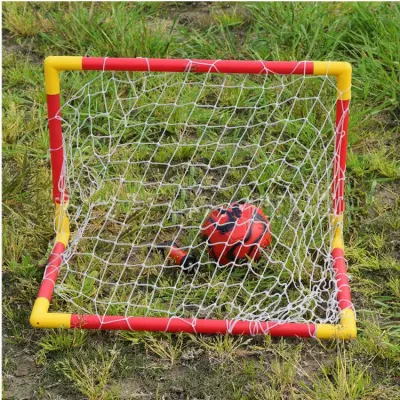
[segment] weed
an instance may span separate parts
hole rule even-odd
[[[209,357],[218,361],[224,362],[233,361],[237,354],[239,354],[239,349],[246,346],[252,340],[241,337],[236,337],[228,335],[221,335],[214,337],[208,337],[204,336],[196,337],[191,338],[193,342],[197,344],[202,348],[208,352]]]
[[[175,364],[181,355],[183,350],[185,347],[183,334],[176,335],[166,334],[163,338],[157,337],[151,334],[146,334],[143,339],[144,340],[145,348],[152,353],[155,354],[159,357],[164,361],[171,365]]]
[[[371,365],[373,361],[368,365],[360,367],[357,362],[345,351],[339,351],[331,366],[321,366],[322,376],[310,380],[312,385],[304,385],[306,399],[314,399],[317,397],[321,399],[353,399],[366,398],[364,399],[383,398],[391,398],[385,396],[390,392],[385,392],[379,385],[372,382],[372,377],[369,371]],[[390,391],[394,390],[391,387]]]
[[[99,351],[95,360],[87,360],[83,357],[77,358],[73,358],[60,361],[56,364],[55,368],[65,376],[69,380],[84,394],[91,400],[101,400],[116,399],[118,398],[117,394],[109,390],[109,385],[113,372],[113,366],[119,355],[119,351],[114,351],[110,354],[103,351]]]
[[[45,337],[43,337],[40,343],[41,346],[45,352],[61,351],[73,349],[81,346],[86,342],[87,332],[83,330],[78,330],[78,329],[70,331],[60,329],[49,332]]]

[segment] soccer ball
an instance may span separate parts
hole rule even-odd
[[[242,204],[238,203],[233,203],[226,208],[219,208],[212,211],[208,216],[205,222],[201,227],[203,239],[207,240],[209,253],[220,264],[224,265],[230,262],[240,262],[248,259],[257,260],[261,254],[261,249],[270,245],[272,239],[269,221],[260,208],[247,203]]]

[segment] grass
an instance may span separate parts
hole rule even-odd
[[[40,398],[187,398],[268,399],[272,398],[375,399],[395,399],[400,351],[399,311],[400,229],[399,99],[400,9],[396,3],[330,3],[326,4],[288,3],[192,4],[172,3],[9,3],[3,5],[3,243],[4,398],[14,399],[29,397]],[[103,332],[35,331],[28,324],[29,313],[40,282],[53,237],[48,140],[42,70],[42,59],[51,54],[104,56],[210,58],[344,60],[353,63],[353,84],[347,169],[345,241],[353,296],[357,311],[359,336],[353,343],[314,343],[291,339],[212,337],[181,335]],[[225,146],[213,157],[211,144],[220,133],[217,128],[201,139],[197,148],[191,143],[177,144],[179,125],[161,140],[162,146],[142,148],[133,153],[132,167],[128,172],[131,190],[145,204],[155,193],[151,187],[142,187],[133,181],[143,176],[146,166],[138,163],[150,158],[162,164],[171,159],[181,164],[174,176],[188,186],[205,176],[199,170],[185,171],[185,161],[209,159],[216,170],[234,155],[229,139],[240,139],[243,132],[233,131],[221,140]],[[258,179],[259,192],[239,191],[236,196],[274,196],[267,177],[278,172],[271,163],[268,171],[258,167],[269,157],[268,145],[255,158],[252,174],[232,171],[223,182],[222,187],[244,177],[243,184]],[[102,273],[101,265],[94,264],[86,281],[78,280],[79,276],[64,276],[65,288],[92,296],[96,293],[96,281]],[[186,119],[193,125],[210,120],[210,110],[204,108],[191,115],[188,108],[183,107],[171,117],[175,123]],[[65,74],[61,84],[68,98],[85,83],[81,74]],[[171,300],[170,286],[177,278],[165,272],[159,281],[167,298]],[[157,279],[158,271],[151,267],[140,279],[146,284]],[[243,166],[253,155],[250,148],[235,159],[236,166]],[[227,90],[221,100],[224,105],[238,99],[236,91]],[[154,122],[165,120],[169,110],[160,107],[152,117]],[[182,215],[174,213],[165,235],[182,222]],[[123,202],[118,205],[119,215],[137,218]],[[247,96],[239,99],[241,105],[249,104],[259,93],[250,89]],[[194,200],[188,190],[176,206],[183,208]],[[154,207],[150,213],[139,215],[143,222],[165,211]],[[226,290],[208,294],[213,298],[230,299],[233,294]],[[95,200],[107,199],[114,186],[106,185]],[[124,234],[126,242],[130,242],[140,227],[132,223],[131,230]],[[158,193],[161,199],[176,194],[174,187],[167,187]],[[216,94],[207,89],[199,101],[206,105]],[[250,118],[248,114],[238,114],[230,123],[238,125]],[[143,123],[149,115],[144,107],[135,117],[136,122]],[[159,133],[159,126],[148,130],[146,140],[153,141]],[[212,186],[221,176],[216,173],[205,178],[204,183]],[[55,298],[52,307],[65,310],[67,306],[61,298]],[[120,145],[118,157],[126,160],[132,153]],[[247,144],[259,142],[258,133],[242,139]],[[293,162],[304,157],[303,153],[289,151]],[[199,277],[200,284],[214,275],[211,265],[208,274]],[[114,226],[103,238],[114,237],[120,231]],[[91,303],[75,297],[78,307],[89,307]],[[106,279],[115,279],[119,271],[110,268]],[[222,197],[236,194],[234,188],[220,191]],[[124,299],[128,294],[121,288],[113,299]],[[182,103],[192,101],[189,91],[182,93]],[[75,269],[88,265],[83,254]],[[191,294],[197,301],[205,295],[203,290]],[[146,178],[151,183],[158,175],[154,169]],[[187,232],[188,244],[196,240],[194,232]],[[150,240],[155,233],[150,229],[141,233]],[[137,140],[132,127],[126,141]],[[104,129],[104,120],[97,119],[96,129]],[[154,301],[153,308],[163,310],[163,303]],[[217,116],[225,124],[230,117],[222,114]],[[121,165],[114,164],[114,173],[121,174]],[[205,198],[197,203],[200,210],[209,199]],[[270,216],[274,211],[272,205],[264,204]],[[285,251],[277,248],[275,255],[285,257]],[[115,115],[114,127],[121,122],[121,115]],[[275,232],[285,231],[276,220]],[[110,312],[123,312],[127,310],[117,306]],[[178,307],[182,300],[177,293],[174,301]],[[242,279],[235,270],[230,279]],[[145,101],[154,101],[154,94],[149,93]],[[174,89],[163,100],[176,96]],[[308,105],[293,111],[302,114]],[[306,143],[310,143],[309,133],[304,132]],[[180,283],[185,288],[185,277],[181,276]],[[156,254],[154,264],[162,262]],[[102,107],[99,97],[95,106]],[[194,129],[192,137],[200,138]],[[129,200],[129,192],[121,194]],[[99,205],[97,212],[105,212]]]

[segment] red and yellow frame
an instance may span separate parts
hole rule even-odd
[[[356,322],[350,291],[345,259],[342,229],[344,208],[344,183],[346,164],[346,153],[348,130],[349,105],[351,94],[351,64],[344,62],[319,62],[241,61],[168,59],[120,58],[105,58],[53,56],[46,58],[44,65],[48,111],[53,189],[53,197],[55,204],[55,217],[56,233],[55,244],[47,264],[37,298],[34,304],[30,320],[31,325],[36,328],[82,328],[91,329],[183,332],[209,334],[267,334],[275,336],[315,337],[321,339],[338,339],[347,340],[357,337]],[[340,316],[340,324],[292,323],[216,320],[169,318],[85,315],[49,312],[50,302],[62,263],[63,254],[68,244],[70,232],[65,206],[68,200],[65,190],[62,172],[64,160],[62,129],[60,114],[60,72],[66,70],[154,71],[167,72],[228,73],[259,74],[286,74],[328,76],[335,77],[337,83],[335,152],[332,191],[332,215],[330,221],[334,233],[331,245],[334,268],[338,291],[338,304]]]

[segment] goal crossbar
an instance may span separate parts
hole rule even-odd
[[[53,197],[56,209],[55,214],[56,238],[30,318],[31,325],[36,328],[79,328],[92,329],[182,332],[212,334],[267,334],[274,336],[316,337],[322,339],[353,339],[356,335],[355,315],[350,293],[348,275],[346,269],[343,240],[344,180],[351,81],[351,64],[344,62],[322,62],[236,61],[132,58],[105,58],[52,56],[45,59],[45,83],[47,96],[53,187]],[[58,313],[49,311],[50,303],[62,263],[62,257],[67,247],[70,236],[70,229],[65,207],[67,199],[63,186],[62,172],[65,154],[63,150],[62,122],[59,116],[61,106],[60,99],[60,72],[74,70],[170,72],[266,74],[293,75],[335,76],[337,92],[336,109],[335,147],[337,151],[333,164],[332,211],[330,222],[333,232],[333,236],[331,244],[334,274],[338,291],[337,297],[340,319],[340,324],[305,323],[265,321],[198,319],[174,317],[136,317]]]

